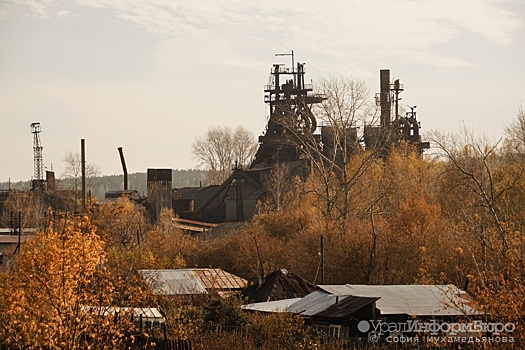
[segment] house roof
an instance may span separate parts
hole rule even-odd
[[[198,269],[193,269],[198,276],[201,280],[203,284],[206,289],[232,290],[237,289],[242,289],[246,287],[248,283],[248,281],[242,278],[222,270],[223,269],[200,268]]]
[[[253,303],[252,304],[242,305],[241,308],[245,310],[264,312],[286,312],[289,306],[298,301],[302,298],[291,298],[293,299],[288,299],[273,301]]]
[[[94,314],[106,316],[118,314],[126,316],[131,314],[135,317],[142,318],[143,321],[161,322],[165,322],[165,318],[158,308],[142,308],[120,307],[115,307],[87,306],[83,306],[82,309],[89,312]]]
[[[229,273],[221,269],[201,268],[192,268],[190,269],[152,270],[140,270],[141,275],[150,282],[156,294],[173,295],[198,294],[206,294],[212,290],[220,291],[239,290],[243,288],[247,285],[247,280]]]
[[[192,220],[176,217],[172,218],[172,222],[176,228],[193,232],[197,232],[197,233],[209,231],[213,228],[219,224],[213,223],[209,223],[201,221]]]
[[[383,315],[405,314],[412,316],[448,316],[475,315],[481,313],[470,305],[466,292],[462,291],[458,288],[452,285],[347,285],[324,285],[318,286],[321,290],[334,296],[341,296],[348,295],[379,298],[376,303],[376,307],[380,310]]]
[[[299,313],[305,316],[343,317],[345,317],[374,302],[380,298],[374,297],[364,297],[348,295],[338,295],[332,294],[323,290],[318,290],[291,304],[286,311]]]
[[[247,288],[242,293],[254,302],[263,302],[303,297],[316,290],[316,286],[297,275],[290,273],[284,269],[279,269],[271,273],[265,277],[265,281],[261,285],[255,284]]]
[[[373,303],[377,301],[380,298],[373,297],[347,296],[342,299],[334,304],[329,306],[325,311],[319,312],[316,316],[328,317],[333,318],[344,318]]]

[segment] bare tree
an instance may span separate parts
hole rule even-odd
[[[316,91],[326,98],[319,104],[311,106],[312,113],[321,121],[321,145],[316,134],[304,132],[304,128],[298,128],[293,117],[282,121],[292,120],[293,124],[282,126],[287,130],[288,139],[296,145],[310,161],[317,186],[312,186],[309,190],[313,191],[319,198],[320,209],[325,217],[340,220],[342,233],[346,230],[346,222],[351,206],[351,190],[358,182],[377,157],[376,152],[364,152],[360,144],[359,124],[367,121],[371,122],[375,116],[376,109],[372,102],[368,88],[363,81],[343,77],[337,78],[322,79],[316,86]],[[356,158],[357,153],[362,156]]]
[[[285,207],[287,203],[293,203],[293,201],[289,195],[298,196],[293,190],[293,180],[288,167],[283,163],[276,165],[270,172],[269,176],[267,178],[268,199],[267,203],[273,206],[274,209],[278,211]]]
[[[64,155],[63,161],[67,164],[62,176],[64,178],[74,179],[74,189],[77,190],[81,180],[81,176],[82,166],[80,154],[77,151],[76,153],[69,151]],[[86,162],[86,178],[89,186],[93,178],[100,175],[100,166],[95,164]]]
[[[470,130],[463,128],[458,134],[444,134],[437,131],[433,132],[432,140],[437,146],[448,166],[444,175],[448,175],[451,195],[459,196],[462,206],[459,210],[467,210],[467,203],[471,203],[472,209],[480,209],[486,212],[491,220],[484,225],[477,232],[482,243],[484,251],[487,247],[491,249],[489,231],[489,222],[494,230],[500,242],[499,252],[504,254],[509,247],[508,240],[508,230],[504,222],[503,197],[510,191],[517,187],[523,176],[523,169],[505,164],[498,147],[501,141],[490,142],[486,137],[476,138]],[[465,217],[471,217],[473,213],[465,213]]]
[[[342,77],[338,78],[333,77],[326,79],[321,79],[316,85],[316,89],[327,98],[319,106],[315,111],[319,119],[323,122],[329,125],[352,127],[358,127],[358,124],[366,122],[372,123],[377,109],[373,104],[370,98],[370,92],[364,81],[356,79]]]
[[[48,206],[44,196],[40,191],[29,192],[16,190],[11,190],[7,199],[3,204],[7,214],[8,213],[16,218],[19,212],[21,215],[21,227],[24,228],[31,227],[36,228],[40,228],[44,227],[44,221],[46,212]]]
[[[240,167],[249,165],[257,149],[258,145],[255,135],[250,131],[240,125],[234,130],[228,127],[212,126],[207,131],[205,135],[201,137],[197,137],[195,141],[192,145],[192,151],[196,160],[198,160],[200,166],[203,166],[210,171],[210,181],[214,184],[221,184],[231,173],[232,168],[236,165]]]
[[[505,133],[506,137],[505,139],[505,143],[508,148],[509,149],[519,153],[525,155],[525,111],[522,106],[518,106],[518,112],[515,119],[511,123],[511,124],[505,127]]]
[[[63,178],[68,179],[72,182],[72,189],[75,194],[75,210],[76,212],[78,198],[80,193],[80,189],[82,172],[82,165],[80,153],[76,152],[76,153],[69,151],[64,156],[63,160],[66,164],[66,167],[62,175]],[[100,175],[100,167],[95,164],[86,162],[85,168],[86,176],[86,186],[90,187],[94,178]]]

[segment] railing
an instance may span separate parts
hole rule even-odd
[[[296,88],[298,87],[293,87],[295,88],[291,91],[298,91],[296,90],[303,91],[312,91],[313,89],[313,84],[304,84],[304,87],[301,89]],[[267,92],[276,90],[276,88],[275,84],[266,84],[268,85],[264,85],[264,91]],[[283,91],[281,88],[280,91]]]

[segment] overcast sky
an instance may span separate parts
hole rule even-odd
[[[323,77],[347,77],[365,80],[372,93],[379,92],[379,69],[390,69],[392,79],[399,78],[405,88],[402,103],[416,106],[423,134],[433,128],[453,133],[463,124],[479,135],[484,134],[493,140],[502,137],[504,127],[512,121],[521,105],[525,105],[525,0],[390,0],[282,1],[210,0],[190,1],[162,0],[80,0],[76,1],[32,0],[0,0],[0,181],[30,180],[33,175],[33,140],[29,124],[41,122],[44,165],[60,177],[64,169],[63,157],[67,151],[80,151],[80,139],[85,138],[88,162],[99,164],[103,174],[122,173],[117,147],[123,147],[129,172],[145,172],[147,168],[189,169],[198,166],[191,154],[191,143],[213,125],[236,127],[241,124],[259,136],[265,127],[267,114],[263,90],[273,63],[290,63],[289,57],[275,57],[276,53],[295,52],[295,61],[306,62],[306,79],[315,81]]]

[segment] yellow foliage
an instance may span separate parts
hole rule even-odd
[[[104,316],[104,310],[112,306],[124,306],[118,291],[123,289],[110,273],[104,266],[105,262],[104,243],[96,233],[96,229],[85,216],[51,223],[45,232],[41,232],[22,246],[20,253],[16,258],[12,269],[2,272],[0,315],[3,332],[0,336],[2,341],[12,346],[28,348],[75,349],[91,347],[102,348],[112,348],[123,339],[125,332],[134,329],[125,313],[116,322],[113,317]],[[137,295],[132,297],[140,300],[143,296],[135,288]],[[134,300],[130,299],[126,303],[132,304]]]
[[[106,201],[95,207],[93,211],[93,222],[98,228],[98,233],[107,244],[114,245],[135,246],[140,242],[145,226],[144,209],[131,201],[126,197],[120,197],[116,202]]]

